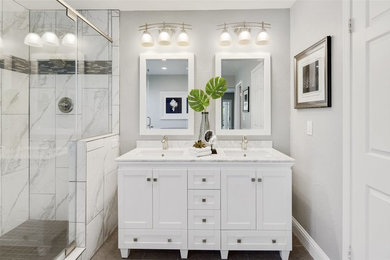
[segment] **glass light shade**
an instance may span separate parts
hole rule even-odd
[[[241,31],[238,38],[239,38],[239,43],[242,44],[249,44],[251,41],[251,35],[249,31],[248,30],[244,30],[242,31]]]
[[[220,45],[225,46],[227,46],[231,44],[232,43],[232,39],[231,36],[228,31],[225,30],[221,33],[219,41]]]
[[[59,46],[59,39],[57,35],[55,33],[51,32],[45,32],[41,37],[43,44],[50,46]]]
[[[141,45],[145,47],[152,47],[154,44],[154,40],[152,36],[148,31],[144,31],[144,32],[141,39]]]
[[[38,34],[34,33],[28,33],[25,38],[23,43],[29,46],[36,47],[42,47],[42,42],[41,38]]]
[[[185,32],[184,30],[180,32],[177,38],[177,44],[180,46],[188,46],[189,44],[189,37],[186,31]]]
[[[268,33],[264,30],[262,30],[258,35],[256,39],[256,44],[261,45],[267,44],[269,40],[269,37]]]
[[[72,33],[69,33],[65,34],[65,35],[62,40],[62,45],[68,47],[75,47],[77,42],[77,37]]]
[[[170,45],[171,41],[171,37],[169,33],[166,31],[161,31],[159,35],[158,41],[160,45]]]

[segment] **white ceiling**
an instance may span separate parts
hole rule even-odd
[[[214,10],[249,9],[262,9],[285,8],[290,8],[295,0],[64,0],[76,9],[118,9],[124,11],[155,10]],[[29,9],[55,9],[60,8],[56,0],[15,0]]]

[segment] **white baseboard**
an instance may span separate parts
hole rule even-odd
[[[294,234],[299,240],[309,253],[315,260],[330,260],[330,259],[320,247],[307,232],[299,223],[293,216],[292,220],[293,226],[293,232]]]

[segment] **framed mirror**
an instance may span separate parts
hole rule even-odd
[[[140,54],[140,135],[194,135],[194,113],[188,106],[188,102],[187,97],[190,90],[194,88],[194,55],[189,53],[173,54]]]
[[[216,54],[216,76],[221,76],[226,79],[228,89],[221,99],[216,100],[216,131],[217,135],[240,135],[244,136],[257,135],[271,135],[271,77],[270,54],[264,53],[226,54]]]

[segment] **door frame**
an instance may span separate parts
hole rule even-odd
[[[353,31],[352,24],[352,0],[343,1],[342,6],[342,15],[343,55],[342,59],[343,65],[343,96],[342,100],[343,104],[342,106],[343,114],[343,128],[342,133],[343,137],[342,146],[343,163],[342,176],[343,181],[342,186],[343,192],[342,205],[342,260],[350,260],[351,248],[351,179],[352,175],[351,168],[351,156],[352,152],[351,147],[352,141],[351,124],[352,116],[351,101],[352,88],[351,84],[352,70],[352,52],[352,35]]]

